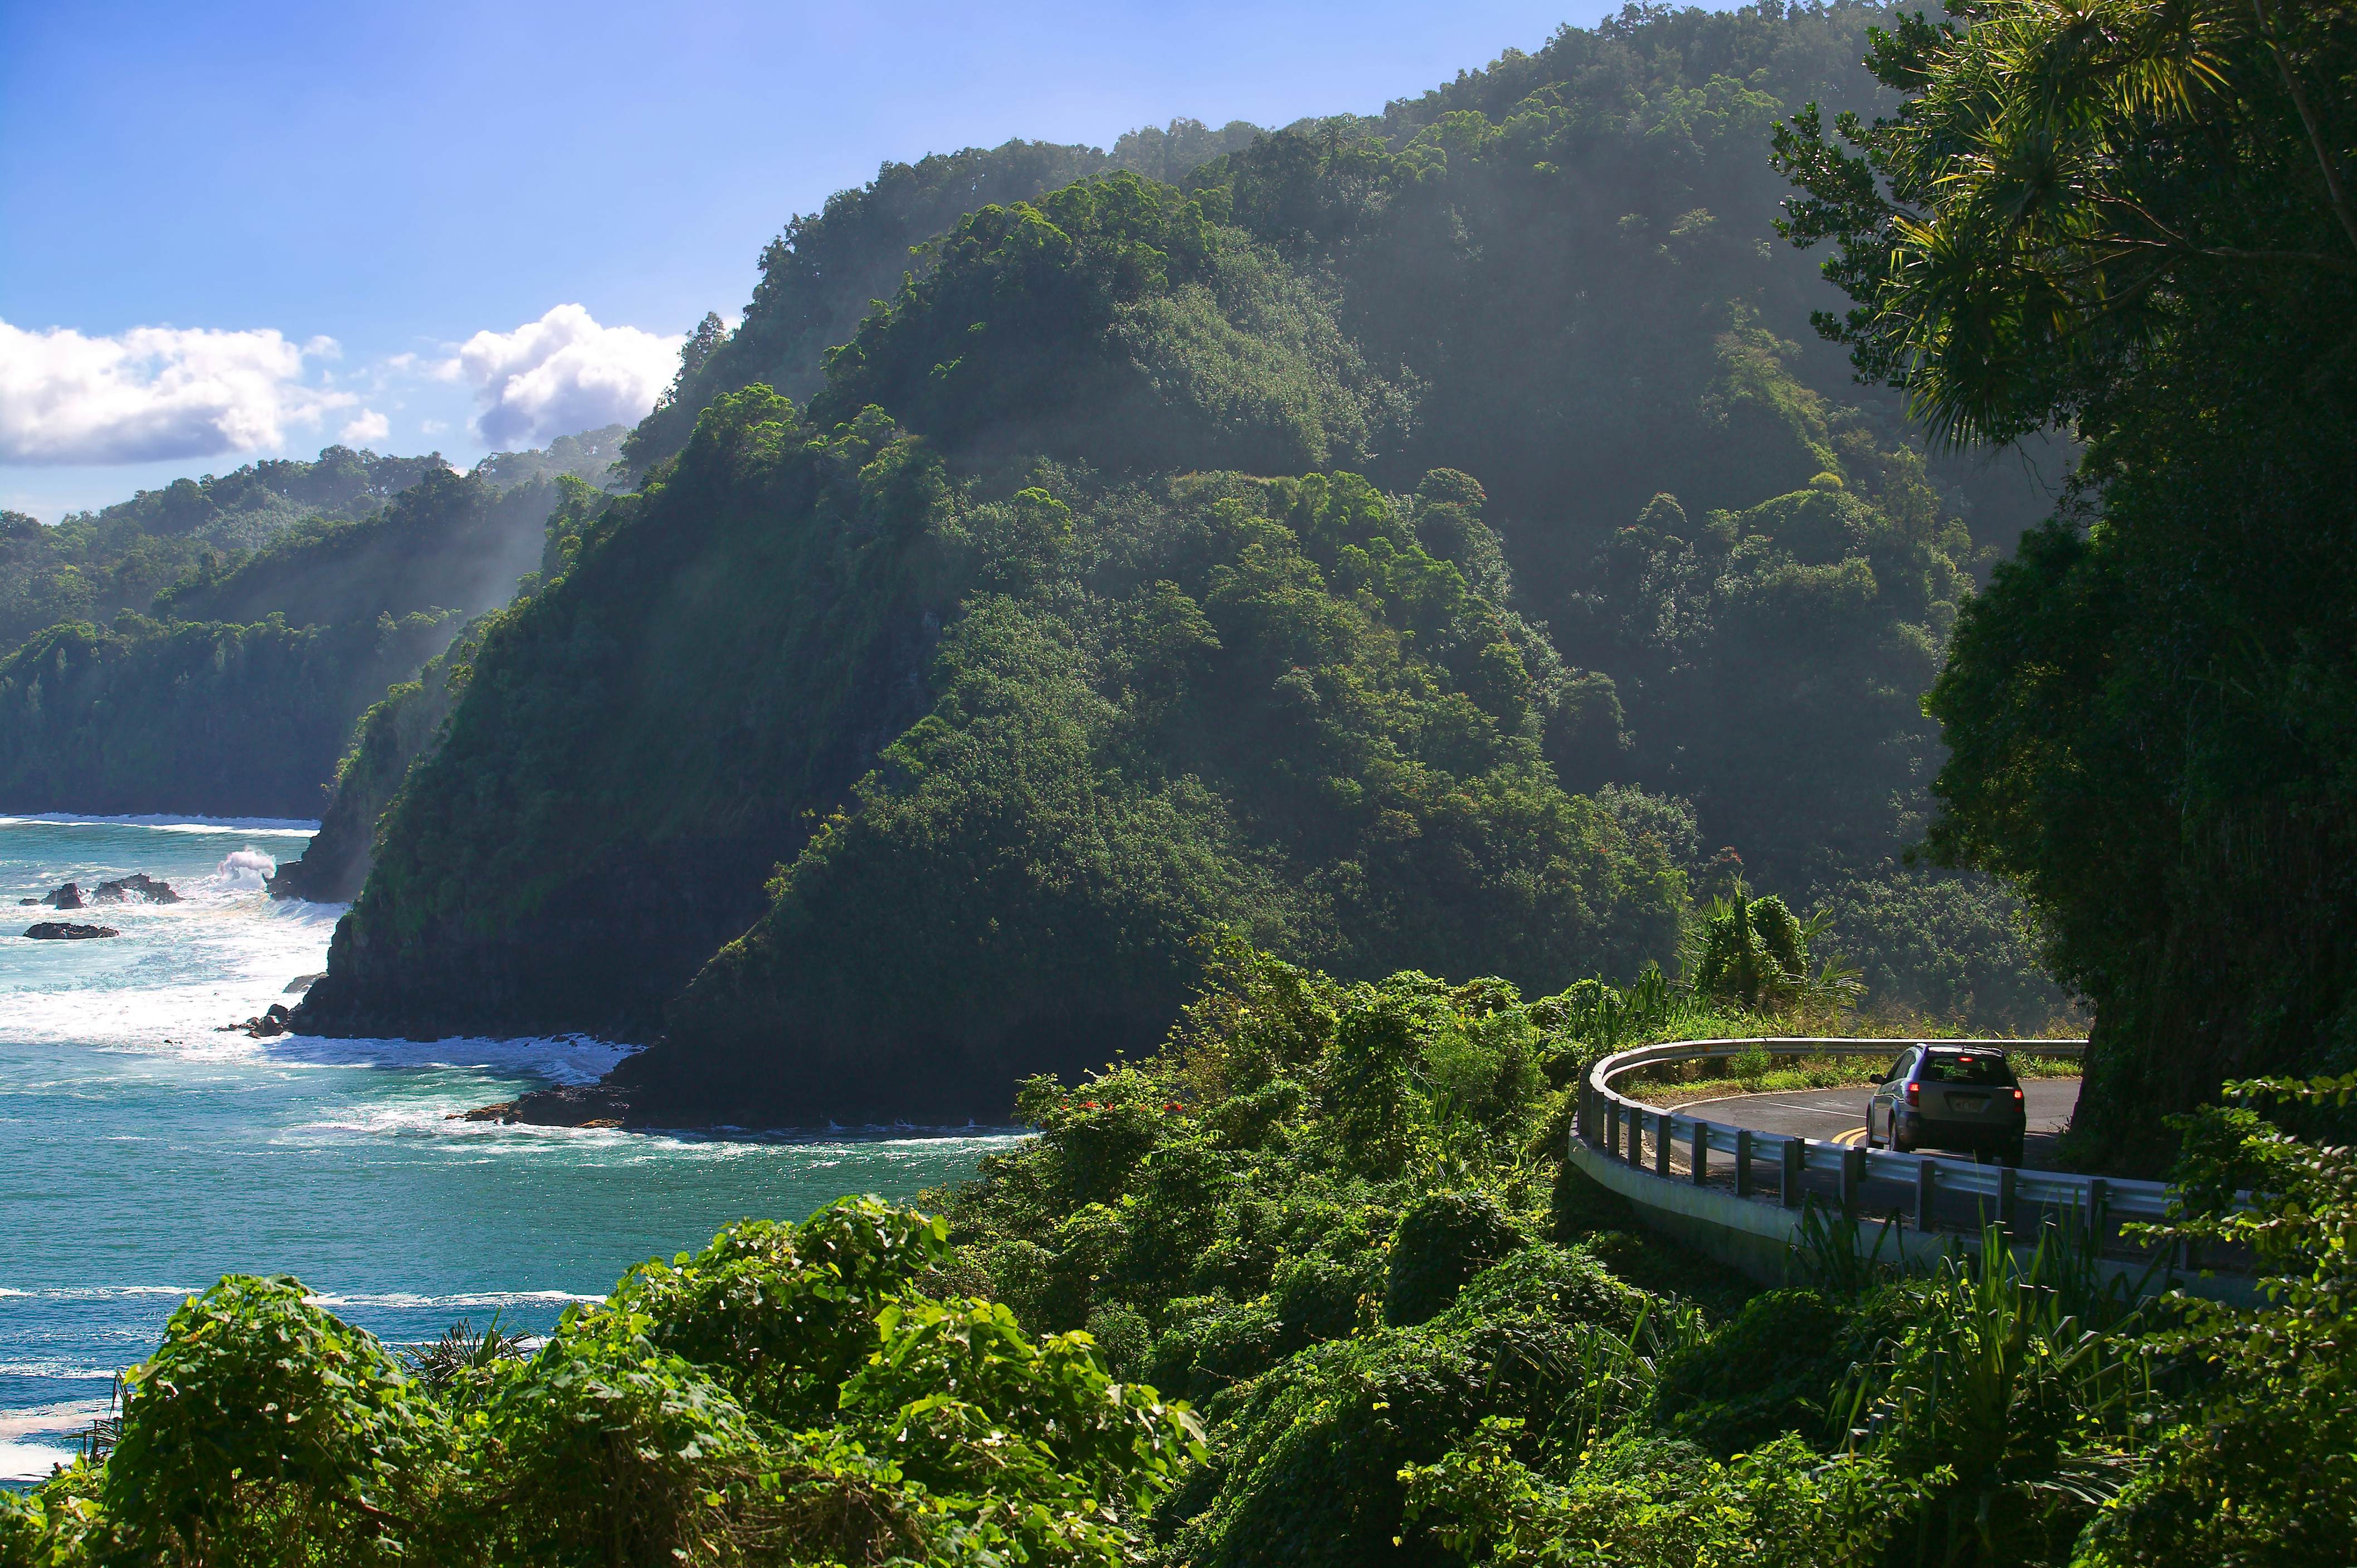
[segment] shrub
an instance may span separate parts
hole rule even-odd
[[[1830,1396],[1846,1365],[1844,1315],[1813,1290],[1794,1289],[1769,1292],[1747,1303],[1737,1316],[1703,1343],[1671,1359],[1662,1369],[1656,1413],[1682,1435],[1723,1458],[1766,1443],[1787,1432],[1828,1438]]]
[[[1404,1214],[1388,1256],[1383,1301],[1384,1321],[1397,1327],[1423,1323],[1448,1307],[1461,1287],[1482,1269],[1523,1245],[1523,1237],[1493,1199],[1482,1193],[1440,1192],[1421,1198]]]

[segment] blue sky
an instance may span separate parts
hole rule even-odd
[[[1125,129],[1180,115],[1275,124],[1312,113],[1366,112],[1616,8],[1588,0],[1309,5],[700,5],[376,4],[55,5],[0,0],[0,504],[46,518],[262,455],[308,455],[333,439],[472,461],[491,439],[529,445],[574,413],[651,399],[682,333],[707,309],[741,310],[761,247],[793,213],[871,177],[879,161],[1019,136],[1106,145]]]

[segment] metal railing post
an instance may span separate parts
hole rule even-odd
[[[1632,1106],[1627,1109],[1625,1113],[1628,1133],[1628,1163],[1633,1167],[1641,1167],[1643,1161],[1643,1112]]]
[[[1841,1162],[1839,1171],[1839,1198],[1843,1215],[1854,1219],[1857,1213],[1860,1191],[1865,1178],[1866,1155],[1864,1149],[1855,1146],[1844,1146],[1841,1150]]]
[[[1607,1152],[1618,1155],[1620,1146],[1620,1109],[1617,1100],[1608,1098],[1605,1101],[1605,1134],[1602,1142]]]
[[[2104,1178],[2098,1176],[2090,1179],[2087,1185],[2086,1213],[2084,1222],[2090,1245],[2099,1253],[2104,1240],[2104,1215],[2108,1200],[2108,1184]]]
[[[1699,1187],[1708,1181],[1709,1138],[1710,1123],[1696,1118],[1692,1126],[1691,1156],[1690,1160],[1692,1182]]]
[[[2017,1169],[2009,1165],[1999,1165],[1997,1182],[1998,1186],[1996,1215],[1997,1224],[2010,1232],[2015,1224],[2017,1205],[2016,1198]]]
[[[1780,1181],[1780,1202],[1785,1208],[1799,1208],[1803,1198],[1802,1183],[1804,1155],[1804,1142],[1795,1136],[1785,1139],[1781,1150],[1781,1166]]]
[[[1673,1173],[1672,1159],[1672,1148],[1674,1134],[1674,1115],[1667,1111],[1660,1113],[1657,1123],[1654,1154],[1655,1175],[1667,1179]]]
[[[1937,1162],[1931,1159],[1920,1159],[1917,1163],[1914,1226],[1920,1231],[1930,1231],[1935,1228]]]
[[[1738,1128],[1735,1133],[1734,1173],[1734,1190],[1737,1197],[1748,1197],[1753,1191],[1753,1175],[1751,1167],[1753,1156],[1753,1134],[1750,1129]]]

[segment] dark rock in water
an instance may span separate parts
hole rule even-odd
[[[297,994],[307,992],[317,982],[325,978],[325,971],[316,973],[301,975],[290,981],[284,989],[283,994]]]
[[[48,940],[77,940],[116,937],[120,934],[114,928],[55,921],[35,923],[23,933],[28,939]]]
[[[169,904],[182,901],[182,897],[167,883],[140,872],[124,877],[98,884],[91,895],[91,900],[119,902],[135,896],[154,903]]]
[[[274,1004],[261,1015],[250,1017],[242,1022],[220,1026],[215,1032],[242,1032],[254,1038],[273,1038],[288,1033],[289,1010],[282,1004]]]
[[[48,906],[61,910],[80,908],[85,905],[78,884],[70,882],[31,902]]]
[[[529,1092],[516,1101],[451,1114],[448,1119],[538,1126],[603,1128],[622,1127],[628,1120],[629,1099],[610,1085],[600,1083],[583,1086],[564,1086]]]
[[[42,903],[42,899],[36,897],[26,897],[19,900],[20,906],[38,906]]]

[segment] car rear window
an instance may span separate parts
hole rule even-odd
[[[1964,1054],[1932,1053],[1926,1056],[1916,1075],[1921,1081],[1966,1085],[2009,1086],[2015,1081],[2002,1054],[1987,1053]]]

